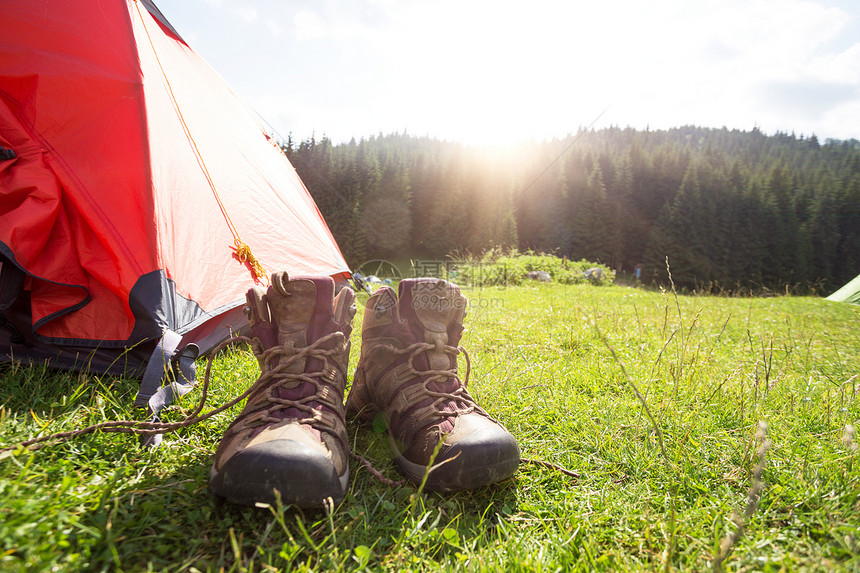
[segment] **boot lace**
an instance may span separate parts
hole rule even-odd
[[[252,417],[246,422],[245,427],[254,427],[282,421],[286,418],[275,416],[277,412],[290,409],[305,413],[298,421],[337,435],[337,419],[345,425],[345,417],[342,396],[334,382],[337,377],[346,378],[329,358],[336,354],[342,353],[347,343],[345,335],[340,332],[334,332],[320,338],[308,346],[297,349],[280,345],[267,349],[260,354],[262,364],[276,364],[261,374],[256,385],[268,388],[260,401],[260,405],[252,411]],[[323,364],[321,368],[309,373],[297,373],[288,371],[293,364],[301,360],[314,358],[321,360]],[[299,398],[291,399],[278,396],[276,390],[280,388],[294,388],[303,383],[309,383],[314,390]],[[330,340],[335,342],[330,348],[324,348]],[[329,410],[324,410],[322,406],[327,406]]]
[[[252,344],[251,338],[243,336],[235,336],[219,344],[211,351],[200,388],[201,395],[196,407],[186,418],[178,422],[170,423],[132,420],[115,420],[92,425],[75,430],[44,435],[0,448],[0,459],[20,449],[37,450],[46,445],[67,441],[85,435],[97,432],[110,433],[130,433],[140,435],[147,435],[172,432],[199,423],[235,406],[248,397],[255,388],[253,384],[242,393],[221,406],[202,414],[201,413],[207,401],[213,360],[223,348],[240,343]],[[457,389],[454,394],[428,391],[446,398],[463,396],[472,404],[474,408],[483,412],[465,390],[465,385],[468,381],[470,366],[468,355],[462,347],[448,347],[444,350],[457,356],[462,350],[467,361],[467,368],[461,391]],[[350,456],[362,464],[375,479],[390,487],[398,487],[408,483],[404,480],[396,481],[388,479],[366,459],[350,449]],[[436,349],[437,345],[426,343],[416,343],[404,349],[399,349],[392,347],[385,349],[400,354],[410,353],[410,368],[414,369],[411,362],[419,353],[431,349]],[[576,479],[580,475],[565,469],[559,465],[540,460],[521,458],[520,463],[541,466],[558,471]],[[301,350],[307,355],[315,354],[318,347],[328,341],[327,335]],[[417,374],[440,376],[456,376],[456,369],[425,372]],[[305,400],[299,400],[301,409],[314,412],[313,416],[317,415],[316,410],[304,404]],[[325,350],[319,356],[329,356],[339,350]],[[301,377],[306,375],[295,375]]]
[[[434,417],[443,418],[459,414],[465,414],[476,412],[494,421],[485,410],[480,407],[468,392],[467,388],[471,367],[470,359],[467,350],[461,346],[456,347],[437,341],[436,343],[416,342],[402,349],[390,344],[382,344],[374,347],[371,352],[387,352],[399,356],[408,355],[407,362],[408,369],[406,373],[411,376],[415,376],[420,379],[424,394],[434,398],[433,402],[421,408],[422,413]],[[431,350],[457,357],[462,353],[466,361],[466,369],[464,380],[460,380],[456,366],[446,369],[430,369],[418,370],[414,364],[414,360],[423,353]],[[433,382],[446,383],[451,377],[457,381],[457,387],[451,391],[441,391],[432,389],[429,385]],[[458,405],[455,410],[443,410],[438,407],[445,402],[452,402]]]
[[[223,348],[241,343],[252,346],[252,340],[245,336],[234,336],[217,345],[210,353],[203,380],[200,386],[200,398],[194,410],[183,420],[171,423],[133,420],[114,420],[91,425],[80,429],[45,435],[0,448],[0,458],[20,448],[36,450],[48,444],[63,442],[95,432],[110,433],[130,433],[138,435],[148,435],[172,432],[199,423],[235,406],[247,398],[257,387],[253,384],[241,394],[221,406],[202,414],[201,413],[207,401],[213,360]],[[310,354],[329,340],[330,335],[321,338],[302,350]],[[325,351],[330,354],[338,350]],[[309,408],[303,404],[303,408]]]

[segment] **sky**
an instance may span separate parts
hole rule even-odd
[[[326,135],[336,144],[396,131],[477,146],[561,138],[582,128],[631,127],[642,130],[667,129],[683,125],[815,135],[821,140],[860,138],[860,1],[851,0],[406,0],[154,0],[179,33],[279,135],[299,140]]]

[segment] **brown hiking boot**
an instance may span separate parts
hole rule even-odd
[[[384,417],[397,466],[413,482],[420,483],[428,469],[434,449],[442,442],[425,486],[429,490],[446,491],[476,488],[506,479],[516,471],[520,458],[519,448],[513,436],[476,404],[457,375],[457,358],[467,300],[455,285],[441,279],[405,279],[399,285],[399,301],[391,287],[381,287],[368,300],[363,322],[361,355],[347,402],[347,411],[371,422],[379,414]]]
[[[334,281],[328,277],[298,278],[290,280],[286,272],[273,274],[269,289],[252,288],[247,294],[253,350],[260,364],[261,374],[255,383],[243,410],[226,431],[216,452],[210,475],[210,491],[235,503],[250,505],[260,502],[275,504],[274,490],[278,490],[283,503],[306,507],[321,506],[326,498],[342,499],[347,488],[349,452],[345,426],[343,401],[355,296],[349,288],[344,288],[334,297]]]

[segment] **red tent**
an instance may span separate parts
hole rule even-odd
[[[291,165],[254,116],[204,60],[186,44],[150,0],[11,0],[4,2],[0,19],[0,361],[15,357],[51,358],[59,366],[87,366],[97,370],[142,365],[166,331],[207,347],[245,324],[241,309],[247,289],[273,271],[285,269],[292,274],[344,274],[350,271],[316,206]],[[250,263],[255,260],[266,270],[255,274]]]

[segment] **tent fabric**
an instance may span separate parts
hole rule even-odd
[[[846,302],[856,304],[860,304],[860,274],[858,276],[838,290],[826,298],[826,300],[841,302]]]
[[[167,329],[193,339],[196,330],[211,338],[213,322],[223,326],[224,315],[241,322],[240,308],[248,288],[261,280],[236,250],[244,242],[267,272],[285,269],[294,274],[349,274],[348,266],[313,200],[288,161],[250,109],[246,107],[212,68],[184,42],[149,0],[89,0],[82,2],[12,0],[4,2],[0,28],[0,150],[0,195],[0,276],[20,270],[27,308],[6,314],[31,345],[16,345],[0,337],[0,359],[36,347],[49,354],[66,348],[123,349],[157,340]]]

